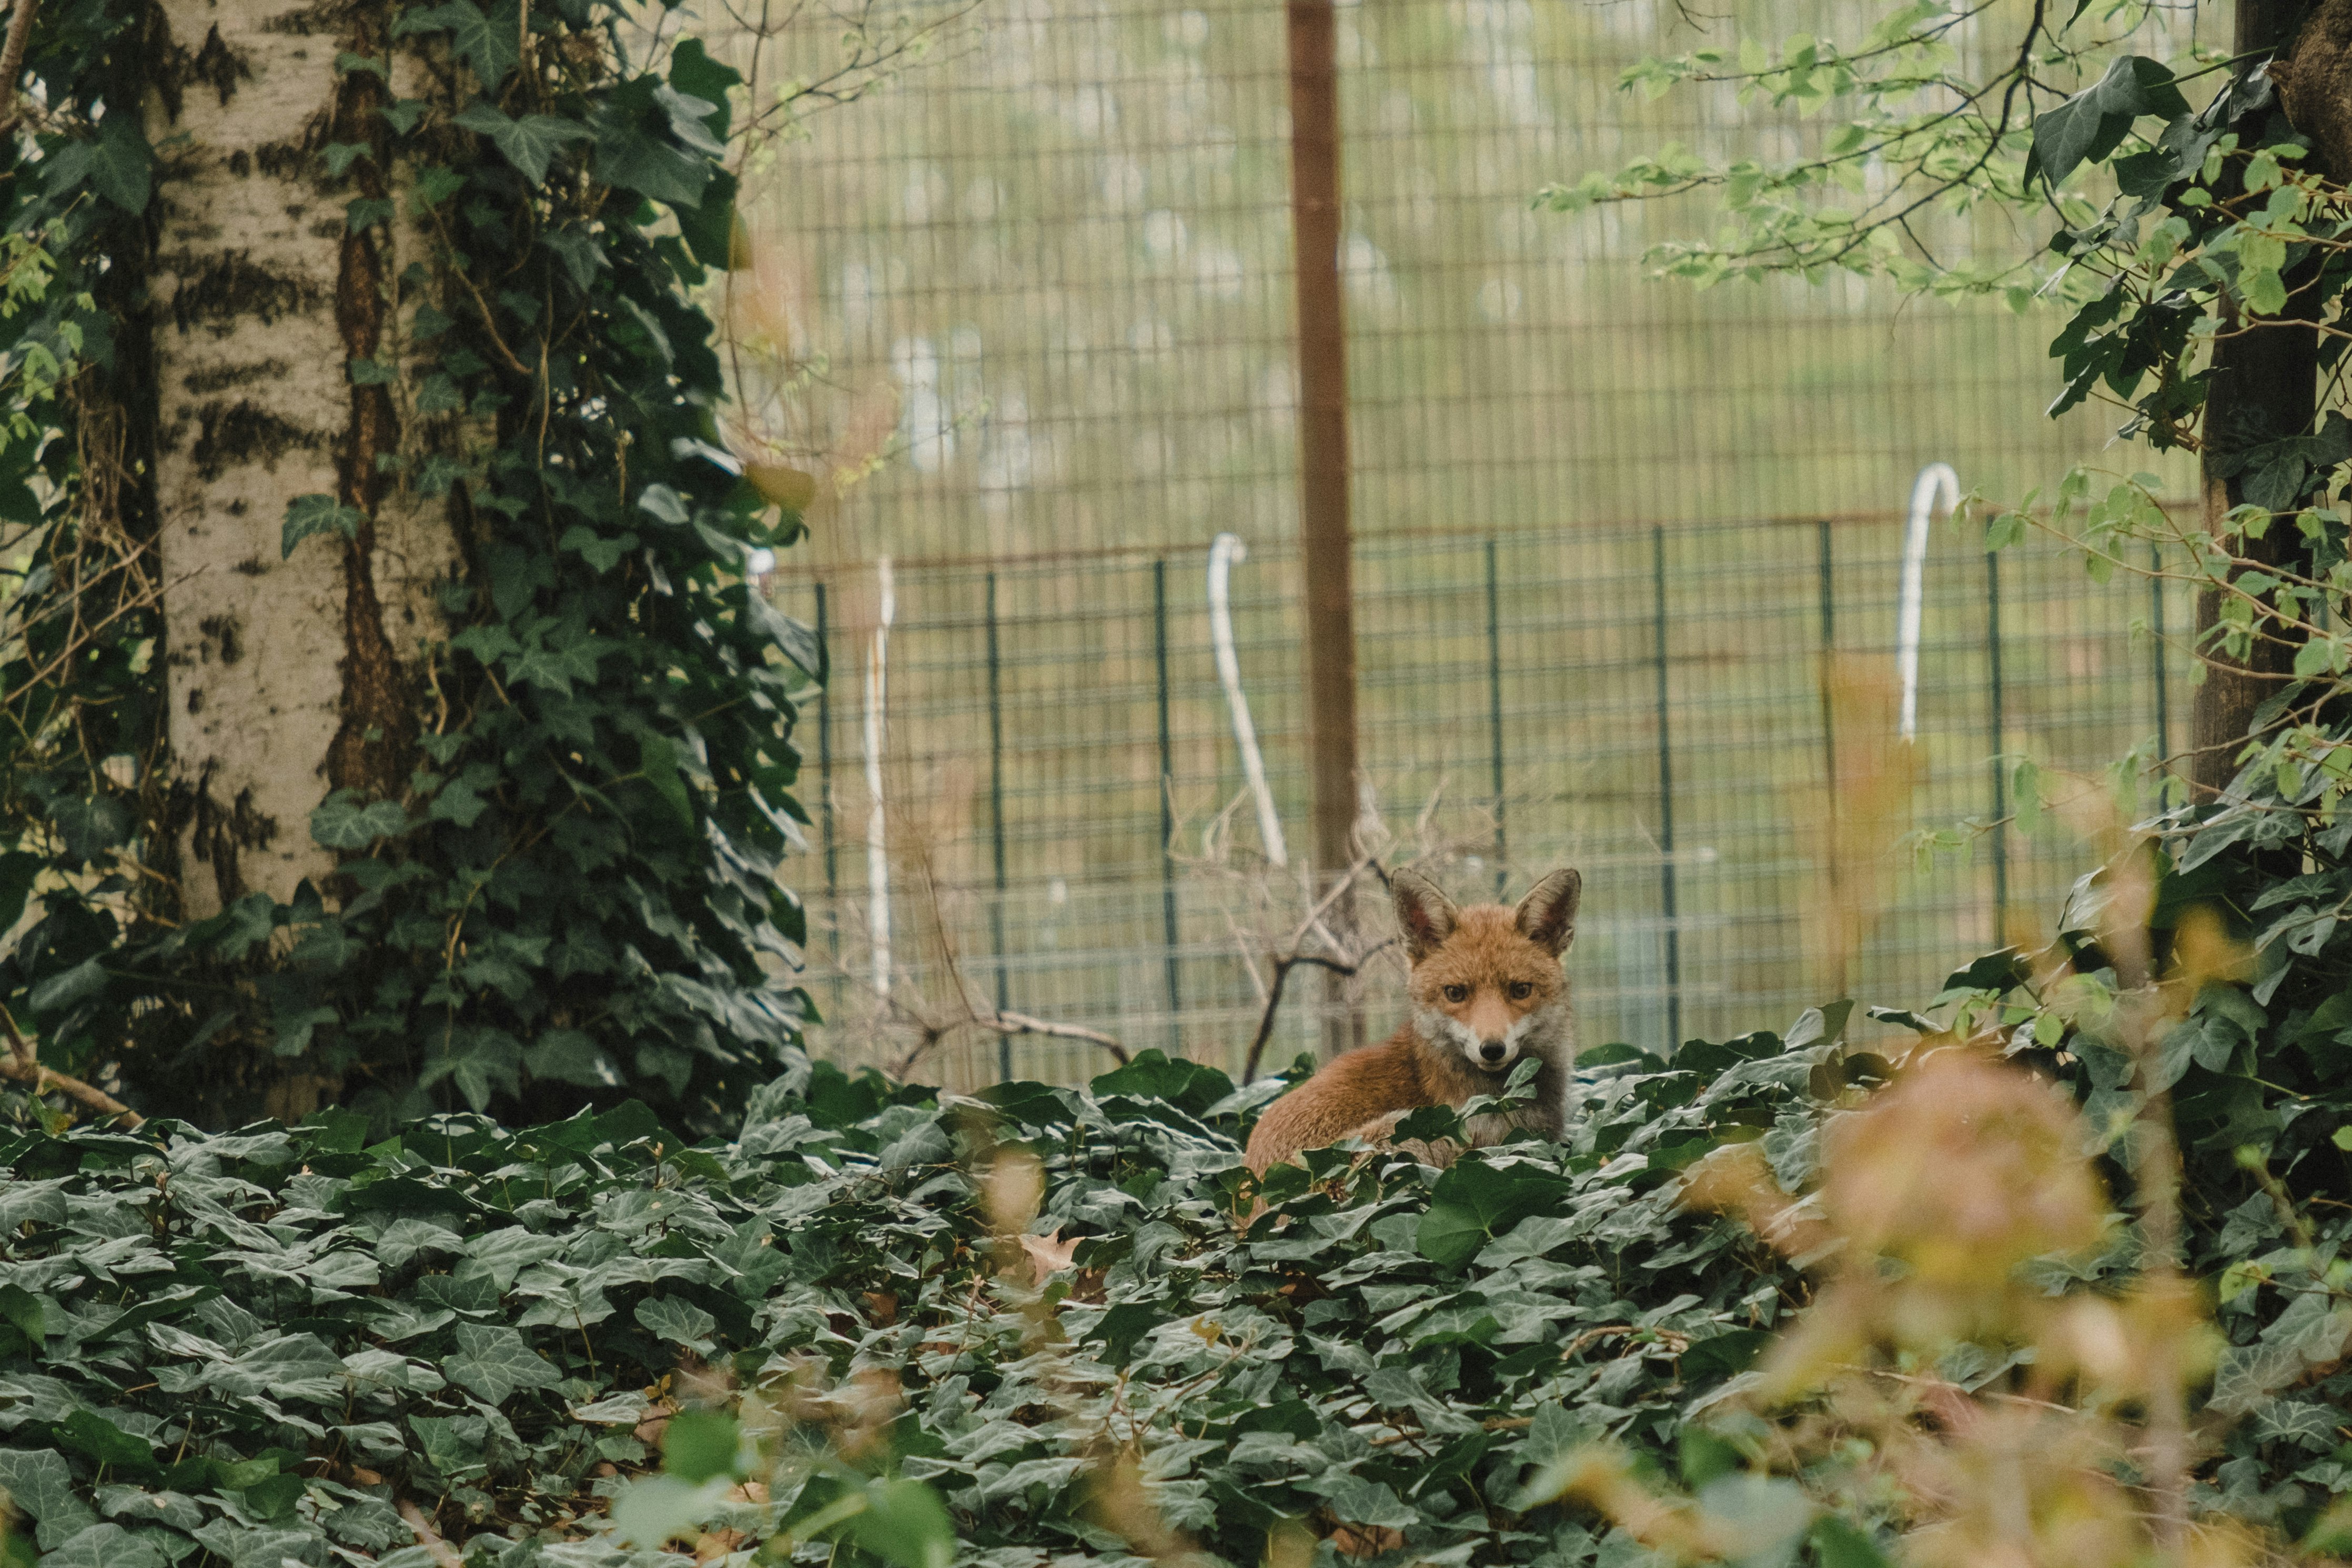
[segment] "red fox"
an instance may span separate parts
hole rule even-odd
[[[1254,1174],[1349,1135],[1381,1141],[1412,1109],[1440,1103],[1459,1109],[1478,1094],[1499,1092],[1523,1054],[1538,1059],[1535,1105],[1509,1114],[1481,1114],[1469,1129],[1474,1147],[1499,1142],[1517,1126],[1560,1137],[1576,1047],[1570,996],[1559,956],[1572,941],[1581,883],[1579,872],[1560,869],[1540,880],[1514,910],[1492,904],[1458,908],[1429,880],[1408,870],[1391,877],[1391,892],[1410,964],[1411,1017],[1386,1043],[1343,1054],[1276,1100],[1255,1125],[1244,1158]]]

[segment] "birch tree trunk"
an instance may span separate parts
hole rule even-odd
[[[401,218],[346,205],[397,197],[382,109],[394,101],[386,71],[417,75],[386,48],[389,5],[289,9],[281,0],[162,0],[168,41],[154,62],[145,127],[159,153],[152,286],[159,423],[155,476],[167,635],[168,736],[173,770],[191,798],[178,841],[184,914],[201,918],[253,892],[287,903],[306,878],[330,897],[334,855],[312,840],[309,815],[333,789],[397,797],[412,768],[415,647],[425,632],[431,579],[446,569],[447,538],[400,495],[383,458],[397,459],[400,426],[393,381]],[[289,504],[321,495],[367,520],[281,550]],[[348,56],[367,57],[383,68],[338,68]],[[349,165],[331,179],[330,148]]]

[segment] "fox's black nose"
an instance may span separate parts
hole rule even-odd
[[[1507,1047],[1502,1040],[1486,1040],[1480,1045],[1480,1056],[1486,1062],[1497,1063],[1501,1061],[1506,1054]]]

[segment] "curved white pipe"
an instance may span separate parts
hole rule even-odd
[[[1276,867],[1287,866],[1286,849],[1241,681],[1230,607],[1229,577],[1232,565],[1246,559],[1246,546],[1236,535],[1221,532],[1212,544],[1207,570],[1207,585],[1213,653],[1217,671],[1227,702],[1247,784],[1254,797],[1262,841],[1270,862]]]
[[[1947,464],[1936,463],[1920,469],[1911,492],[1898,611],[1897,657],[1901,691],[1899,735],[1906,742],[1916,741],[1919,649],[1922,618],[1925,558],[1930,526],[1939,490],[1947,515],[1958,508],[1960,494],[1955,471]]]
[[[877,561],[878,618],[867,655],[863,735],[865,773],[869,794],[869,818],[867,829],[867,873],[873,988],[879,996],[889,994],[892,967],[888,862],[883,771],[886,714],[887,637],[896,613],[892,560],[886,555]]]

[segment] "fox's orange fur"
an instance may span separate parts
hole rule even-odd
[[[1564,869],[1543,879],[1513,910],[1493,904],[1457,908],[1428,880],[1408,871],[1396,873],[1391,885],[1410,963],[1411,1015],[1386,1043],[1345,1053],[1276,1100],[1255,1125],[1245,1161],[1256,1175],[1300,1153],[1351,1135],[1382,1141],[1403,1115],[1424,1105],[1465,1106],[1475,1096],[1500,1092],[1523,1055],[1539,1060],[1535,1105],[1513,1113],[1481,1115],[1469,1130],[1475,1146],[1498,1142],[1520,1126],[1557,1139],[1563,1131],[1575,1044],[1572,1013],[1560,956],[1571,940],[1581,883],[1578,872]]]

